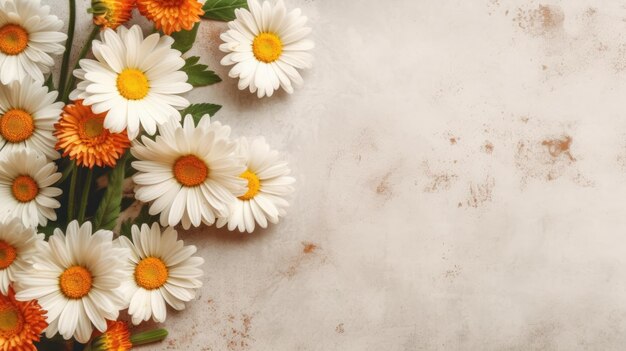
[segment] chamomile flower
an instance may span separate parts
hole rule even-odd
[[[214,126],[208,121],[209,117],[205,116],[196,128],[193,119],[187,114],[183,125],[177,122],[171,122],[159,126],[159,135],[153,140],[145,136],[132,144],[131,153],[137,160],[131,164],[138,171],[133,177],[135,188],[135,198],[143,202],[151,202],[149,213],[153,215],[160,214],[160,221],[163,226],[174,226],[182,222],[184,229],[202,224],[214,224],[216,217],[228,216],[228,206],[236,197],[245,193],[246,181],[238,176],[246,170],[240,159],[233,155],[235,144],[227,138],[229,130],[222,126]]]
[[[49,93],[47,88],[29,78],[19,81],[15,81],[7,85],[0,85],[0,155],[18,149],[27,148],[36,150],[42,153],[50,160],[59,159],[59,154],[54,149],[56,139],[53,135],[54,125],[58,120],[63,106],[63,102],[55,102],[58,94],[55,90]]]
[[[23,301],[37,299],[42,308],[48,311],[47,318],[49,325],[46,331],[46,336],[51,337],[58,333],[66,339],[73,337],[81,343],[85,343],[90,339],[94,327],[104,333],[107,329],[107,320],[115,320],[125,304],[118,289],[122,272],[122,265],[128,254],[128,250],[113,245],[113,232],[101,229],[92,234],[91,222],[87,222],[80,226],[76,220],[68,225],[65,235],[58,227],[47,242],[43,242],[38,255],[33,256],[33,269],[19,275],[16,284],[16,298]]]
[[[125,265],[121,288],[125,298],[129,303],[128,313],[132,316],[133,325],[152,318],[158,322],[164,322],[166,318],[166,303],[178,311],[185,308],[184,302],[191,301],[195,296],[196,291],[203,285],[200,279],[203,273],[199,267],[204,261],[201,257],[191,257],[197,251],[195,246],[184,246],[183,240],[177,240],[177,231],[170,227],[166,228],[162,233],[158,224],[154,223],[150,228],[146,223],[140,228],[136,225],[131,228],[132,234],[132,242],[127,238],[122,236],[118,239],[121,246],[130,249],[131,254]]]
[[[185,63],[180,52],[171,48],[174,41],[170,36],[160,36],[157,32],[144,38],[140,27],[136,25],[128,29],[123,26],[118,27],[117,32],[107,28],[101,32],[102,41],[94,40],[92,50],[96,60],[84,59],[80,61],[81,68],[74,71],[74,75],[81,80],[77,87],[70,95],[71,100],[84,99],[83,104],[92,107],[93,113],[98,114],[108,112],[104,121],[104,127],[114,133],[119,133],[126,129],[131,140],[139,134],[140,124],[149,135],[155,134],[157,125],[170,121],[180,121],[180,114],[177,109],[186,108],[190,102],[179,95],[193,89],[187,81],[187,74],[180,70]]]
[[[196,22],[200,22],[200,17],[205,13],[202,9],[202,3],[197,0],[137,0],[137,7],[140,13],[150,20],[154,22],[156,29],[161,30],[168,35],[183,30],[191,30]]]
[[[12,288],[9,288],[8,294],[3,293],[0,297],[0,351],[37,351],[34,342],[40,341],[40,335],[47,326],[46,317],[46,311],[42,309],[36,300],[24,301],[18,301],[15,297],[15,293]]]
[[[57,55],[63,53],[65,49],[63,44],[68,36],[60,31],[64,23],[55,16],[50,14],[50,7],[41,5],[40,0],[6,0],[0,2],[0,81],[4,84],[29,77],[41,83],[44,81],[43,73],[48,73],[54,62],[50,55]]]
[[[14,218],[15,219],[0,223],[0,292],[4,295],[8,294],[10,284],[15,281],[16,272],[29,270],[32,262],[32,257],[37,254],[37,246],[43,239],[43,234],[37,234],[35,228],[25,227],[20,219]]]
[[[249,88],[251,93],[257,92],[258,97],[270,96],[281,87],[289,93],[293,92],[292,82],[300,85],[303,80],[297,69],[311,68],[312,64],[312,56],[307,52],[314,47],[313,41],[304,38],[311,32],[311,28],[305,26],[307,18],[301,15],[300,8],[287,13],[283,0],[279,0],[273,4],[265,0],[262,5],[256,0],[248,0],[249,10],[242,8],[235,10],[236,19],[228,23],[229,30],[222,34],[221,38],[225,43],[220,46],[220,50],[228,54],[221,60],[221,64],[227,66],[234,65],[228,75],[233,78],[239,78],[239,90]]]
[[[52,162],[48,162],[44,156],[34,151],[24,149],[5,154],[0,160],[0,196],[1,200],[0,205],[0,219],[9,220],[16,217],[21,220],[24,226],[35,227],[39,225],[45,226],[49,220],[57,220],[55,209],[60,208],[60,203],[55,198],[62,194],[61,189],[52,186],[63,176],[57,170],[57,166]]]
[[[217,226],[221,227],[227,224],[230,231],[237,229],[241,232],[246,231],[250,233],[254,231],[256,224],[265,229],[269,222],[277,224],[280,216],[285,216],[285,208],[289,206],[286,197],[294,190],[292,186],[295,182],[294,178],[289,176],[290,170],[286,162],[280,160],[278,152],[270,149],[264,138],[259,137],[249,141],[245,138],[238,139],[236,154],[244,158],[247,169],[239,176],[248,182],[247,192],[239,197],[232,205],[229,216],[218,219]]]

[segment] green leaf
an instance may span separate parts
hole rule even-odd
[[[48,91],[52,91],[56,89],[54,89],[53,75],[54,74],[50,73],[44,84],[48,89]]]
[[[174,39],[174,42],[171,48],[181,51],[182,54],[190,50],[195,42],[198,29],[200,24],[198,21],[191,30],[187,31],[184,30],[182,31],[172,33],[171,35]]]
[[[181,70],[185,72],[188,76],[188,83],[195,87],[211,85],[216,83],[221,82],[221,78],[211,70],[207,70],[208,66],[203,64],[199,64],[198,62],[200,58],[197,56],[192,56],[187,59],[185,64]]]
[[[132,167],[132,162],[137,160],[130,152],[127,157],[128,157],[126,165],[125,175],[126,177],[130,177],[137,173],[136,169]],[[150,139],[154,140],[155,135]]]
[[[45,226],[39,226],[37,229],[37,233],[42,233],[44,234],[46,239],[53,235],[54,229],[58,227],[59,227],[59,223],[56,221],[48,221],[47,225]]]
[[[196,104],[192,104],[180,112],[183,118],[188,114],[192,115],[196,125],[197,125],[200,120],[204,115],[208,114],[211,116],[215,115],[216,112],[220,110],[222,106],[214,104],[206,103],[200,103]]]
[[[93,219],[94,230],[104,229],[111,230],[115,227],[116,223],[121,211],[122,194],[123,190],[122,187],[125,176],[125,165],[128,158],[128,153],[126,153],[118,162],[115,168],[110,172],[108,186]]]
[[[236,8],[248,8],[247,1],[245,0],[207,0],[203,7],[204,13],[203,18],[221,21],[230,21],[236,18],[234,12]]]

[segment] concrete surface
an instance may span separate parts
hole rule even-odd
[[[154,350],[386,350],[622,350],[626,341],[626,208],[626,5],[623,1],[431,0],[286,0],[288,8],[301,7],[314,28],[315,68],[305,73],[305,86],[291,96],[284,94],[262,100],[236,89],[236,83],[219,64],[219,34],[226,25],[209,21],[202,22],[199,41],[193,51],[224,78],[224,83],[193,91],[189,99],[225,105],[215,118],[232,126],[235,136],[265,135],[273,147],[284,151],[299,182],[289,215],[280,225],[247,236],[207,227],[183,234],[185,241],[197,245],[206,261],[204,286],[197,299],[182,313],[169,312],[165,325],[172,335]],[[43,0],[55,4],[55,12],[66,17],[65,0]],[[89,17],[79,18],[79,28],[86,28]]]

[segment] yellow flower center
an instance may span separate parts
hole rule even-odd
[[[204,161],[193,155],[181,156],[174,164],[173,169],[174,176],[179,183],[188,187],[193,187],[202,184],[208,177],[209,170]]]
[[[12,143],[17,143],[25,140],[31,137],[34,131],[34,121],[32,116],[24,110],[18,109],[10,109],[0,117],[0,133],[4,139]]]
[[[4,269],[10,266],[14,261],[16,259],[17,253],[16,249],[5,241],[0,239],[0,269]]]
[[[125,98],[129,100],[139,100],[144,98],[148,94],[150,86],[146,76],[141,70],[126,68],[117,76],[117,88],[120,94]]]
[[[259,193],[260,189],[260,181],[257,175],[253,171],[247,170],[241,174],[240,177],[248,181],[248,191],[243,195],[238,198],[244,200],[249,200],[255,197]]]
[[[24,51],[28,45],[28,41],[29,37],[28,33],[22,26],[14,24],[6,24],[0,28],[0,51],[7,55],[16,55]]]
[[[136,266],[134,275],[136,283],[141,287],[148,290],[158,289],[166,283],[168,276],[168,269],[161,259],[154,257],[148,257],[141,260]]]
[[[79,133],[81,138],[88,139],[94,139],[100,137],[103,133],[104,129],[103,125],[104,121],[104,118],[99,118],[94,117],[83,120],[79,127]]]
[[[14,304],[8,301],[4,301],[0,305],[0,338],[5,339],[10,339],[15,336],[19,334],[22,330],[24,326],[24,318],[22,314]]]
[[[15,198],[16,199],[21,202],[29,202],[36,198],[39,192],[39,188],[37,182],[31,177],[26,175],[22,175],[15,178],[12,185],[12,193]]]
[[[92,287],[92,275],[86,268],[79,266],[72,266],[64,271],[61,275],[59,279],[61,290],[66,297],[72,299],[80,299],[89,293]]]
[[[280,56],[282,52],[283,45],[280,39],[276,34],[270,33],[261,33],[255,37],[252,46],[254,55],[258,60],[266,63],[270,63],[276,61]]]

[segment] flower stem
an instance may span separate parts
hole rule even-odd
[[[79,170],[79,169],[74,162],[72,164],[73,170],[71,174],[70,186],[69,191],[68,201],[67,218],[67,222],[70,222],[74,218],[75,196],[76,186]]]
[[[60,75],[59,79],[58,92],[63,92],[64,91],[67,78],[67,74],[69,67],[69,61],[73,44],[74,31],[75,27],[76,7],[75,0],[69,0],[69,10],[68,35],[66,43],[66,48],[63,57]]]
[[[66,103],[68,102],[68,98],[71,91],[73,87],[75,80],[73,73],[73,71],[79,68],[79,64],[81,59],[83,59],[90,50],[92,46],[92,42],[100,31],[100,26],[94,26],[80,52],[74,67],[70,73],[69,71],[69,76],[67,80],[67,83],[62,92],[62,100]]]
[[[78,220],[81,224],[84,222],[87,203],[93,176],[93,169],[89,169],[87,175],[86,179],[83,186],[83,191],[81,197],[80,206],[78,210]]]
[[[131,336],[131,342],[133,346],[137,346],[160,341],[164,340],[168,334],[167,329],[159,329],[148,331],[136,334]]]
[[[76,164],[68,158],[65,158],[61,160],[59,167],[59,168],[63,170],[61,171],[62,175],[61,179],[56,183],[58,185],[64,183],[67,178],[72,174],[72,172],[76,171]]]

